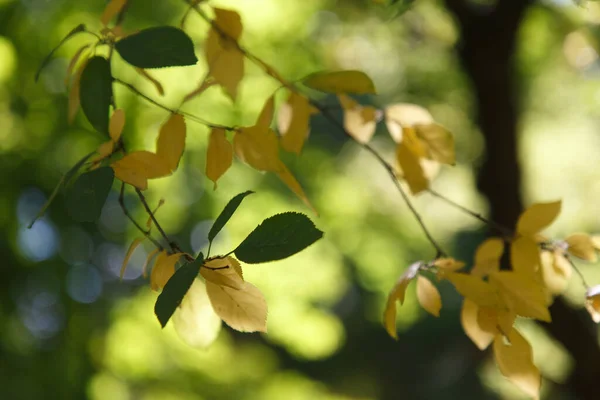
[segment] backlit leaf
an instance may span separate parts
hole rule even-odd
[[[101,23],[105,26],[121,11],[127,2],[127,0],[111,0],[106,6],[100,19]]]
[[[237,195],[230,200],[216,219],[211,228],[208,234],[208,238],[209,242],[212,242],[216,236],[222,229],[232,216],[235,212],[245,197],[249,195],[255,193],[252,191],[247,191]]]
[[[565,241],[568,245],[568,252],[572,255],[581,259],[592,262],[596,262],[597,260],[596,250],[590,236],[584,233],[576,233],[578,234],[573,234],[567,237]]]
[[[398,339],[396,325],[396,303],[398,300],[402,306],[405,296],[406,289],[411,280],[413,280],[417,275],[422,265],[422,262],[416,262],[409,266],[398,280],[388,296],[384,313],[384,325],[389,335],[396,340]]]
[[[455,287],[458,292],[464,297],[472,301],[479,306],[495,307],[501,305],[496,288],[489,283],[475,276],[461,273],[449,272],[445,276]]]
[[[117,142],[119,139],[123,130],[125,123],[125,114],[123,109],[116,109],[113,113],[110,119],[109,124],[109,134],[113,142]]]
[[[206,287],[208,295],[214,310],[225,323],[234,329],[243,332],[266,332],[267,305],[263,295],[257,288],[249,283],[245,282],[241,289],[234,289],[230,287],[217,285],[207,280]]]
[[[228,37],[232,39],[237,41],[241,35],[243,28],[240,16],[236,11],[232,10],[225,9],[219,8],[214,8],[215,17],[214,22],[218,27],[220,31],[224,33]]]
[[[586,292],[586,309],[590,314],[594,322],[600,323],[600,285],[596,285],[596,286],[588,288]]]
[[[460,269],[464,267],[465,263],[461,261],[458,261],[453,258],[446,257],[444,258],[439,258],[435,260],[433,264],[437,269],[437,275],[438,279],[442,279],[445,275],[445,273],[449,272],[453,272]]]
[[[186,126],[184,118],[181,114],[172,114],[170,117],[161,127],[157,141],[156,150],[156,155],[165,160],[167,166],[171,173],[176,170],[185,147],[186,131]]]
[[[224,129],[218,128],[212,128],[209,138],[209,143],[207,148],[206,167],[206,175],[214,184],[214,189],[217,189],[217,181],[231,166],[233,158],[233,149],[231,143],[227,140]]]
[[[490,282],[498,288],[499,295],[508,308],[520,316],[538,319],[542,321],[551,322],[551,317],[547,305],[546,293],[541,283],[531,276],[511,271],[500,271],[490,274]]]
[[[532,238],[525,236],[521,236],[511,243],[510,253],[511,265],[516,272],[533,276],[539,271],[541,262],[540,257],[540,252],[536,242]]]
[[[111,164],[116,177],[124,182],[132,185],[141,190],[147,189],[147,180],[166,176],[171,174],[171,170],[164,159],[153,153],[146,151],[136,151],[126,155],[121,159]]]
[[[368,143],[375,132],[378,115],[378,110],[371,106],[362,106],[357,104],[353,107],[344,108],[344,128],[354,139],[360,143]],[[344,95],[339,95],[339,98],[348,97]]]
[[[108,135],[109,121],[109,108],[111,104],[113,95],[112,86],[112,79],[109,61],[104,58],[99,56],[95,56],[88,61],[81,75],[79,85],[80,101],[82,109],[87,118],[94,128],[100,132]]]
[[[477,249],[475,255],[475,264],[470,274],[480,277],[486,276],[490,273],[499,270],[500,260],[504,251],[504,243],[502,239],[498,238],[491,238],[484,241]]]
[[[309,99],[294,92],[292,92],[286,102],[280,107],[278,115],[278,128],[281,135],[280,143],[283,149],[289,152],[300,154],[309,131],[309,122],[311,113]]]
[[[154,249],[148,254],[146,259],[142,267],[142,275],[145,279],[147,276],[147,268],[150,263],[154,257],[155,256],[162,250],[158,248]]]
[[[305,193],[300,184],[288,168],[282,162],[281,165],[280,170],[276,173],[280,180],[282,180],[294,194],[303,201],[304,204],[316,213],[316,211],[307,197]]]
[[[164,265],[164,272],[166,279],[164,283],[158,282],[159,286],[164,288],[158,297],[155,306],[155,313],[163,329],[171,317],[184,298],[198,274],[201,261],[194,262],[185,264],[176,271],[171,272],[171,266],[174,270],[174,265],[180,257],[182,253],[165,256],[163,251],[158,257],[151,276],[154,276],[154,271]],[[170,275],[166,277],[167,268]]]
[[[125,61],[134,66],[140,68],[157,68],[179,66],[195,65],[198,61],[194,51],[194,44],[188,35],[180,29],[170,26],[158,26],[142,30],[137,33],[128,36],[116,42],[115,47],[117,51]]]
[[[515,313],[504,308],[488,307],[479,307],[477,314],[477,322],[480,328],[495,335],[507,335],[511,330],[516,317]]]
[[[257,119],[255,126],[265,131],[269,129],[273,118],[274,110],[274,96],[270,96],[266,101]]]
[[[453,165],[455,164],[455,156],[454,137],[447,129],[438,124],[429,124],[425,125],[417,125],[414,127],[417,137],[425,143],[427,151],[427,158],[444,164]]]
[[[306,215],[292,212],[278,214],[266,219],[252,232],[247,237],[234,251],[238,259],[247,263],[260,263],[278,260],[286,258],[301,251],[321,238],[323,234]]]
[[[554,202],[534,204],[524,211],[519,218],[517,225],[517,232],[522,235],[527,236],[532,236],[549,226],[559,215],[561,208],[561,201],[556,201]]]
[[[88,60],[85,60],[75,73],[73,77],[69,91],[68,102],[68,107],[67,116],[69,124],[73,123],[80,106],[80,81],[82,73],[85,68],[87,64]]]
[[[165,287],[170,278],[175,274],[175,265],[184,253],[169,254],[163,250],[158,254],[153,267],[150,278],[150,285],[153,290],[157,291]],[[198,272],[199,265],[196,265],[196,275]],[[167,299],[171,297],[172,293],[168,294]],[[159,320],[163,322],[160,315]],[[166,321],[164,321],[163,328]],[[171,286],[177,286],[176,284]],[[191,284],[190,280],[189,284]]]
[[[164,96],[164,90],[162,84],[155,78],[151,76],[148,72],[141,68],[135,68],[135,69],[137,73],[150,82],[155,88],[160,96]]]
[[[114,178],[114,174],[112,169],[108,167],[103,167],[92,171],[81,174],[67,193],[66,204],[69,215],[78,222],[94,222],[99,218],[106,199],[111,189]]]
[[[126,270],[126,268],[131,257],[136,248],[144,241],[145,237],[140,237],[142,238],[137,238],[133,240],[133,241],[129,247],[123,261],[119,276],[121,280],[122,280]]]
[[[480,350],[485,350],[494,339],[494,333],[485,330],[480,327],[478,321],[478,316],[479,306],[469,299],[465,298],[463,302],[461,313],[461,324],[466,334]]]
[[[310,75],[303,79],[303,83],[310,88],[324,92],[335,93],[368,94],[376,94],[375,86],[372,81],[364,72],[352,70],[347,71],[325,72],[318,72]]]
[[[424,309],[431,314],[437,317],[439,317],[440,310],[442,306],[441,299],[439,292],[436,287],[432,284],[430,280],[421,276],[417,276],[417,297],[419,302]]]
[[[222,286],[226,286],[235,289],[242,289],[244,282],[241,272],[241,267],[239,261],[230,256],[225,257],[217,257],[207,260],[200,269],[200,273],[206,281]]]
[[[244,56],[233,44],[223,48],[220,34],[213,29],[211,29],[205,42],[205,55],[211,76],[223,87],[225,91],[234,102],[237,97],[238,87],[240,82],[244,75]]]
[[[74,53],[68,65],[65,76],[65,86],[68,86],[71,79],[72,72],[74,71],[77,64],[79,60],[83,54],[90,46],[90,44],[86,44],[82,46]],[[87,59],[84,59],[84,63],[85,61]]]
[[[188,345],[195,348],[204,349],[211,345],[218,336],[222,325],[221,318],[215,313],[209,299],[204,283],[198,279],[194,279],[189,289],[180,304],[176,309],[172,317],[172,322],[175,330],[180,338]]]
[[[541,257],[542,275],[544,286],[553,294],[560,294],[567,288],[568,282],[572,272],[572,268],[569,262],[565,258],[560,249],[553,252],[542,252]]]
[[[257,126],[242,128],[235,133],[233,141],[234,150],[237,156],[252,167],[258,170],[275,172],[280,171],[281,163],[279,158],[278,141],[274,132],[270,129],[265,129]]]
[[[412,193],[417,194],[427,189],[429,185],[427,178],[425,177],[423,169],[418,159],[408,148],[404,142],[401,142],[397,147],[396,152],[396,156],[399,164],[403,172],[403,177],[406,181]]]
[[[533,356],[531,346],[523,336],[517,331],[513,329],[508,336],[508,340],[509,344],[505,343],[503,337],[498,335],[494,341],[494,354],[501,373],[528,395],[539,399],[539,392],[541,384],[541,377],[539,371],[533,362]]]
[[[424,125],[434,123],[434,120],[429,111],[422,107],[417,105],[405,103],[396,103],[385,108],[385,119],[388,130],[393,140],[398,143],[403,139],[403,127],[412,127],[416,125]]]

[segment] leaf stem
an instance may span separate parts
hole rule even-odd
[[[118,201],[120,206],[124,213],[128,218],[144,236],[150,240],[158,249],[162,250],[163,248],[158,241],[153,238],[150,233],[150,230],[144,230],[141,226],[133,217],[129,212],[125,205],[124,198],[124,191],[125,185],[123,182],[121,185],[120,193]]]
[[[175,252],[177,247],[171,242],[162,227],[157,220],[154,214],[150,208],[143,193],[136,187],[136,192],[146,211],[159,231],[161,235],[165,241],[171,249],[171,251]]]

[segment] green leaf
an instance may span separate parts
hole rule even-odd
[[[266,219],[233,251],[238,259],[247,263],[258,263],[278,260],[286,258],[301,251],[322,237],[323,232],[317,229],[311,220],[304,214],[292,212],[286,212]]]
[[[93,222],[97,220],[101,213],[104,204],[112,186],[114,175],[112,168],[108,167],[103,167],[80,175],[67,194],[66,203],[68,211],[72,218],[79,222]]]
[[[70,180],[79,170],[83,165],[90,157],[96,153],[95,149],[94,151],[88,154],[80,160],[69,170],[63,175],[55,187],[52,193],[48,199],[28,226],[28,229],[31,229],[35,222],[44,215],[45,212],[52,202],[62,187],[67,185]]]
[[[82,109],[87,118],[95,129],[102,133],[108,135],[109,117],[109,109],[112,99],[113,94],[112,89],[112,79],[109,61],[102,57],[97,56],[90,59],[82,73],[80,80],[80,100]]]
[[[180,304],[194,281],[198,275],[201,266],[204,260],[199,256],[193,263],[188,263],[179,268],[167,282],[160,295],[159,295],[155,304],[155,313],[163,329],[175,311]]]
[[[86,28],[84,24],[80,24],[72,29],[59,43],[44,59],[36,72],[35,77],[35,82],[37,82],[42,71],[45,68],[52,58],[55,52],[69,39],[75,35],[81,32],[85,32]]]
[[[237,195],[231,199],[217,218],[211,228],[209,232],[208,237],[209,242],[212,242],[218,233],[219,233],[235,212],[245,197],[253,193],[253,191],[247,191]]]
[[[169,26],[160,26],[146,29],[132,35],[126,37],[116,43],[115,48],[126,62],[138,68],[157,68],[179,66],[195,65],[198,61],[194,51],[194,45],[190,37],[181,30],[177,28]]]
[[[376,90],[373,82],[366,74],[360,71],[350,70],[345,71],[327,72],[317,72],[306,77],[302,80],[303,84],[311,88],[319,91],[339,94],[342,93],[365,94],[376,94]]]

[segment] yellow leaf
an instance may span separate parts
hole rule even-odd
[[[244,55],[234,46],[223,47],[221,41],[219,33],[211,29],[205,43],[205,53],[210,74],[225,90],[232,100],[236,100],[239,83],[243,77],[244,73]]]
[[[143,236],[142,238],[138,238],[134,239],[127,251],[127,252],[124,258],[120,272],[120,278],[122,281],[127,266],[130,259],[130,258],[137,247],[143,242],[145,238]]]
[[[354,139],[360,143],[368,143],[375,132],[377,116],[378,111],[373,107],[369,106],[365,107],[359,106],[354,108],[344,110],[344,128]]]
[[[71,59],[67,68],[65,78],[65,86],[68,86],[69,82],[71,78],[72,71],[73,71],[77,63],[84,51],[90,47],[90,44],[86,44],[82,46],[75,52],[75,53]]]
[[[74,120],[80,105],[80,81],[81,75],[84,69],[87,64],[88,60],[86,59],[82,63],[77,71],[74,75],[69,93],[68,102],[68,120],[69,124],[72,124]]]
[[[515,271],[525,275],[535,276],[539,272],[541,263],[540,256],[540,252],[536,242],[532,238],[525,236],[521,236],[511,243],[511,249],[510,257],[512,266]]]
[[[171,277],[175,272],[175,265],[183,254],[184,253],[177,253],[169,255],[166,251],[162,250],[158,255],[155,261],[151,274],[150,281],[151,289],[157,291],[163,288]]]
[[[514,329],[508,334],[508,344],[504,343],[504,336],[497,335],[494,341],[494,354],[499,368],[502,374],[529,396],[539,399],[539,393],[541,382],[540,372],[534,364],[532,350],[530,345],[524,337]]]
[[[176,170],[185,147],[186,131],[186,126],[184,118],[181,114],[172,114],[171,116],[161,127],[157,141],[157,147],[156,154],[163,159],[164,159],[171,173]]]
[[[138,151],[127,154],[121,159],[111,164],[117,179],[134,186],[141,190],[147,189],[147,179],[157,178],[169,175],[171,171],[166,163],[164,159],[153,153],[146,151]]]
[[[126,4],[128,0],[111,0],[106,6],[100,19],[101,23],[105,26],[121,11]]]
[[[514,312],[504,309],[492,307],[479,307],[477,314],[477,322],[480,328],[495,335],[499,334],[506,336],[511,331],[516,315]]]
[[[433,265],[437,267],[437,271],[436,275],[438,280],[444,279],[446,272],[453,272],[458,270],[464,267],[465,263],[460,261],[458,261],[452,258],[439,258],[434,261]]]
[[[596,286],[588,288],[586,292],[586,309],[590,314],[594,322],[600,323],[600,285],[596,285]]]
[[[352,70],[347,71],[325,72],[318,72],[310,75],[302,81],[307,86],[320,91],[334,93],[372,94],[376,94],[375,86],[372,81],[364,72]]]
[[[396,154],[398,162],[404,174],[404,178],[409,186],[413,194],[416,194],[427,189],[430,184],[424,174],[423,169],[418,159],[408,148],[404,142],[397,145]]]
[[[239,261],[232,257],[228,256],[229,257],[217,257],[207,260],[200,269],[200,273],[206,281],[222,286],[226,286],[235,289],[241,289],[245,283],[240,272],[241,268]]]
[[[136,67],[135,69],[137,73],[150,82],[155,88],[156,89],[160,96],[164,96],[164,90],[162,85],[158,80],[153,77],[145,70],[141,68]]]
[[[415,278],[422,264],[421,261],[411,264],[398,280],[388,296],[384,313],[384,325],[389,335],[396,340],[398,339],[396,327],[396,301],[399,301],[403,305],[406,289],[411,280]]]
[[[482,329],[479,325],[478,318],[479,306],[469,299],[465,298],[463,302],[461,313],[461,322],[463,329],[467,335],[480,350],[486,349],[493,340],[494,336],[494,333]]]
[[[412,127],[416,125],[431,124],[435,122],[431,114],[424,108],[417,105],[405,103],[396,103],[385,108],[385,120],[388,131],[393,140],[398,143],[403,139],[403,127]]]
[[[547,305],[547,300],[544,286],[533,277],[528,275],[511,271],[498,271],[490,274],[490,282],[498,288],[498,292],[504,303],[510,310],[521,316],[540,320],[550,322],[551,318]]]
[[[280,171],[281,165],[278,152],[278,142],[275,133],[270,129],[263,129],[257,126],[240,128],[234,135],[233,144],[236,155],[242,160],[257,170],[268,171]]]
[[[152,250],[148,255],[142,267],[142,274],[145,279],[147,276],[147,267],[154,256],[161,251],[159,248]]]
[[[501,305],[496,288],[489,283],[475,276],[462,273],[448,272],[445,276],[454,286],[459,293],[464,297],[474,302],[479,306],[496,307]]]
[[[214,310],[225,323],[234,329],[243,332],[266,332],[267,306],[266,302],[261,292],[254,286],[249,283],[244,283],[241,289],[234,289],[230,287],[217,285],[207,280],[206,285],[207,292]]]
[[[504,242],[498,238],[490,238],[483,242],[478,248],[475,254],[475,264],[470,274],[481,277],[487,276],[491,272],[498,271],[499,269],[500,259],[504,251]]]
[[[296,196],[302,200],[305,205],[317,213],[315,209],[310,202],[300,184],[286,166],[281,162],[280,170],[276,172],[277,176],[287,185],[289,189],[293,191]]]
[[[112,154],[114,150],[115,144],[112,140],[111,140],[101,144],[96,151],[99,155],[91,159],[92,163],[96,163],[106,158]]]
[[[309,100],[305,97],[292,91],[286,103],[281,106],[278,113],[278,128],[282,136],[280,140],[282,146],[284,150],[300,154],[309,131],[309,123],[311,111]]]
[[[596,250],[600,250],[600,235],[593,235],[591,238],[592,243],[594,247]]]
[[[415,125],[414,129],[418,138],[425,144],[427,153],[427,158],[444,164],[453,165],[455,164],[455,158],[454,137],[447,129],[438,124],[432,123],[434,124],[420,125]]]
[[[419,302],[424,309],[428,312],[434,316],[439,317],[440,310],[442,306],[440,294],[436,287],[432,284],[430,280],[421,276],[417,276],[417,297]]]
[[[109,124],[109,133],[112,141],[116,143],[119,139],[123,130],[125,122],[125,114],[123,109],[116,109],[113,113],[110,119]]]
[[[174,328],[180,338],[187,344],[195,348],[204,349],[211,345],[218,336],[222,324],[220,319],[213,309],[207,294],[205,284],[196,278],[180,304],[175,311],[172,318]]]
[[[214,184],[214,189],[217,189],[217,180],[231,167],[233,156],[233,151],[232,146],[226,137],[224,129],[218,128],[213,128],[210,134],[207,151],[206,166],[206,175]]]
[[[222,32],[230,38],[237,41],[241,35],[243,28],[240,16],[236,11],[225,9],[218,8],[214,8],[215,17],[214,22],[219,28]]]
[[[593,243],[591,238],[588,234],[582,233],[576,233],[578,234],[573,234],[566,238],[565,241],[569,246],[567,251],[574,256],[590,262],[596,262],[597,260],[596,250]]]
[[[210,77],[201,82],[199,86],[194,90],[185,96],[182,102],[183,103],[184,103],[198,96],[204,92],[204,91],[213,86],[218,83],[217,82],[214,78]]]
[[[532,236],[547,227],[556,219],[560,212],[561,208],[561,201],[554,201],[556,202],[544,203],[538,203],[531,206],[520,215],[517,225],[517,232],[522,235],[527,236]]]
[[[263,130],[268,130],[270,127],[274,112],[274,97],[272,96],[267,99],[264,105],[262,110],[257,119],[255,126]]]
[[[544,285],[551,294],[560,294],[566,289],[572,270],[570,264],[564,257],[561,250],[556,250],[553,252],[542,252],[541,256],[542,276]]]

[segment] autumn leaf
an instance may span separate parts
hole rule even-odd
[[[521,273],[510,271],[499,271],[490,274],[490,281],[494,286],[498,288],[498,292],[504,303],[511,310],[520,316],[532,318],[547,322],[551,322],[551,317],[548,308],[546,294],[544,288],[541,283],[532,276]]]
[[[344,110],[344,128],[354,139],[360,143],[368,143],[375,132],[376,128],[376,123],[380,113],[377,109],[371,106],[362,106],[354,102],[353,101],[349,107],[343,105],[348,103],[341,100]],[[342,94],[337,96],[341,98],[348,96]]]
[[[567,237],[565,241],[568,245],[567,251],[572,255],[581,259],[591,262],[596,262],[597,260],[596,250],[593,242],[591,238],[588,234],[582,233],[576,233],[578,234],[573,234]]]
[[[216,257],[206,260],[200,269],[200,274],[207,281],[222,286],[226,286],[238,290],[242,289],[244,283],[242,270],[239,261],[230,256],[225,257]]]
[[[437,274],[438,279],[442,279],[446,274],[444,273],[457,271],[465,266],[464,262],[456,260],[453,258],[447,257],[439,258],[434,261],[433,264],[437,269]]]
[[[300,184],[288,168],[281,162],[280,170],[276,173],[279,179],[284,182],[287,187],[308,207],[316,213],[316,210],[306,195],[303,189]]]
[[[184,151],[186,135],[186,127],[184,117],[180,114],[172,114],[170,117],[161,127],[157,141],[156,150],[156,154],[165,161],[170,173],[176,170],[180,159]]]
[[[596,285],[587,289],[586,294],[586,308],[595,323],[600,323],[600,285]]]
[[[161,249],[157,248],[155,249],[154,249],[148,254],[146,259],[142,267],[142,275],[145,279],[147,276],[147,268],[150,263],[155,256],[160,252],[162,251]]]
[[[533,362],[533,356],[531,346],[523,336],[514,329],[508,335],[508,343],[505,343],[503,336],[497,335],[494,340],[494,355],[499,368],[502,374],[528,395],[539,399],[539,392],[541,384],[541,377],[539,371]]]
[[[498,238],[491,238],[484,241],[477,249],[475,255],[475,264],[470,274],[480,277],[488,276],[491,272],[499,271],[500,261],[501,257],[504,251],[504,243],[502,239]]]
[[[387,106],[384,111],[386,125],[393,140],[398,143],[403,140],[403,127],[412,127],[416,125],[424,125],[434,123],[434,120],[429,111],[422,107],[417,105],[405,103],[398,103]]]
[[[401,142],[396,149],[396,155],[399,165],[403,172],[403,177],[406,181],[411,191],[415,195],[425,190],[429,187],[429,183],[425,175],[422,167],[417,156],[411,152],[405,143]]]
[[[247,282],[244,283],[240,289],[236,289],[206,281],[206,287],[209,298],[215,312],[227,325],[236,330],[243,332],[266,332],[267,305],[263,295],[256,287]]]
[[[240,15],[236,11],[232,10],[224,9],[215,7],[213,10],[215,14],[214,24],[218,26],[219,30],[233,40],[238,40],[242,33],[243,27]],[[227,39],[223,39],[225,43]],[[222,45],[226,47],[226,44]]]
[[[164,96],[164,90],[162,84],[155,78],[150,75],[147,71],[142,68],[140,68],[136,67],[135,70],[138,74],[151,83],[155,88],[160,96]]]
[[[455,164],[455,154],[454,137],[447,129],[440,125],[433,123],[435,124],[419,125],[415,125],[414,128],[417,137],[424,143],[426,148],[427,158],[444,164],[453,165]]]
[[[233,158],[233,149],[231,143],[227,140],[224,129],[218,128],[212,128],[209,138],[209,143],[207,148],[206,169],[206,175],[214,184],[215,191],[217,187],[217,181],[231,166]]]
[[[517,225],[517,232],[522,235],[527,236],[532,236],[549,226],[559,215],[561,208],[561,201],[554,201],[556,202],[544,203],[538,203],[531,206],[523,212],[519,218]]]
[[[78,49],[74,54],[71,59],[68,65],[65,76],[65,86],[68,86],[70,81],[72,77],[72,72],[74,71],[77,64],[84,53],[91,45],[89,44],[85,44]],[[84,57],[83,64],[88,59]]]
[[[502,305],[496,288],[489,283],[476,276],[462,273],[449,272],[445,274],[445,279],[449,280],[463,297],[472,301],[479,306],[496,307]]]
[[[568,260],[564,256],[561,249],[557,249],[552,252],[546,251],[541,254],[542,277],[544,285],[551,294],[561,294],[567,287],[568,281],[572,273],[572,268]]]
[[[300,154],[309,131],[309,123],[311,111],[309,100],[305,96],[292,92],[285,103],[282,104],[278,112],[278,128],[281,135],[280,143],[283,149],[289,152]]]
[[[349,70],[347,71],[325,72],[318,72],[310,75],[302,80],[305,85],[313,89],[325,92],[333,93],[372,94],[376,94],[375,86],[372,81],[365,73],[360,71]]]
[[[128,0],[111,0],[106,6],[100,19],[101,23],[106,27],[110,21],[121,11],[126,4]]]
[[[151,274],[150,283],[152,290],[158,291],[163,288],[175,272],[175,265],[184,253],[177,253],[169,255],[166,251],[162,250],[158,255],[155,261]]]
[[[415,278],[423,264],[420,262],[416,262],[409,266],[398,280],[388,296],[384,313],[384,325],[389,335],[396,340],[398,339],[396,325],[396,302],[399,301],[401,305],[403,304],[407,287],[411,280]]]
[[[123,109],[116,109],[113,113],[109,121],[109,135],[112,141],[116,143],[119,140],[125,124],[125,114]]]
[[[417,276],[417,298],[421,306],[428,312],[434,316],[439,317],[440,310],[442,306],[440,294],[436,287],[432,284],[430,280],[421,276]]]
[[[127,251],[123,261],[119,276],[121,280],[122,280],[126,270],[126,268],[131,257],[136,248],[143,242],[145,238],[143,236],[142,238],[138,238],[134,239]]]
[[[221,319],[213,309],[208,296],[205,284],[198,279],[194,279],[193,283],[187,292],[180,305],[175,311],[171,318],[175,330],[180,338],[188,345],[195,348],[204,349],[211,345],[218,336],[222,324]]]
[[[171,172],[165,160],[154,153],[146,151],[136,151],[126,155],[121,159],[111,164],[115,174],[115,177],[126,183],[132,185],[141,190],[147,190],[147,179],[157,178],[169,175]]]
[[[483,329],[479,325],[478,318],[479,306],[474,302],[466,298],[465,297],[461,311],[461,324],[466,334],[480,350],[484,350],[490,345],[494,338],[494,333]]]
[[[511,265],[515,271],[525,275],[535,276],[539,271],[541,262],[540,257],[540,252],[537,243],[530,237],[522,236],[511,242],[510,255]]]

